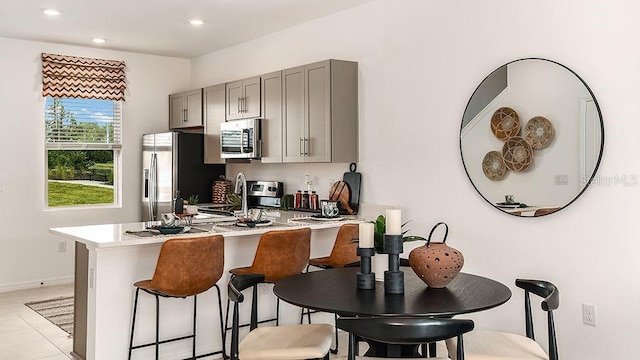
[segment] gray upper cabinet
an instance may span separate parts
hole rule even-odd
[[[226,164],[225,159],[221,158],[220,129],[220,124],[225,121],[225,84],[210,86],[203,89],[204,113],[204,162],[208,164]]]
[[[197,89],[195,90],[187,91],[169,95],[169,115],[170,113],[169,126],[170,129],[179,129],[184,128],[199,127],[203,126],[202,107],[202,89]]]
[[[256,118],[261,116],[261,109],[260,102],[261,88],[260,77],[255,77],[228,83],[226,83],[226,120],[230,120],[248,118]]]
[[[358,162],[358,125],[357,62],[334,60],[324,61],[293,68],[282,71],[282,90],[283,162]]]
[[[267,74],[261,76],[262,94],[262,122],[261,126],[262,134],[262,152],[261,163],[282,163],[282,150],[283,146],[282,137],[283,133],[282,128],[282,72],[278,71]]]

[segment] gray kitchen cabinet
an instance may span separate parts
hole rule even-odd
[[[282,71],[277,71],[268,74],[262,75],[261,79],[262,95],[261,103],[262,109],[262,122],[261,126],[262,134],[262,152],[261,163],[282,163],[282,146],[283,148],[282,137],[283,133],[282,128]]]
[[[197,89],[195,90],[187,91],[169,95],[169,115],[170,113],[169,126],[170,129],[179,129],[184,128],[199,127],[203,125],[202,108],[202,89]]]
[[[204,162],[208,164],[222,164],[226,163],[225,159],[221,158],[220,129],[220,124],[225,121],[225,84],[210,86],[203,89],[204,113]]]
[[[357,62],[333,60],[333,59],[288,69],[282,71],[282,113],[283,135],[283,162],[358,162],[358,104],[357,81]]]
[[[226,120],[242,119],[247,118],[258,118],[261,114],[260,98],[261,94],[261,89],[260,76],[232,82],[226,84]]]

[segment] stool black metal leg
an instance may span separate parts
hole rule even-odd
[[[197,316],[197,295],[194,295],[193,306],[193,332],[192,353],[192,358],[195,360],[196,358],[196,331],[197,319],[196,314]]]
[[[257,284],[253,286],[252,295],[251,317],[250,322],[250,331],[254,330],[257,326],[257,322],[258,322],[257,318],[258,298]]]
[[[280,325],[279,324],[279,316],[280,302],[279,298],[276,298],[276,302],[277,306],[276,309],[276,326]]]
[[[223,359],[229,359],[229,357],[226,352],[226,332],[225,325],[226,325],[223,319],[222,305],[221,298],[221,293],[220,289],[217,284],[215,285],[214,285],[217,291],[218,300],[220,327],[222,343],[222,353]],[[227,315],[228,313],[228,308],[227,310]]]
[[[330,349],[330,352],[337,355],[339,348],[338,327],[336,326],[335,325],[337,322],[338,315],[336,314],[334,314],[334,320],[335,336],[335,347],[334,349]]]
[[[139,292],[140,288],[136,288],[134,303],[134,304],[131,333],[130,338],[130,343],[128,355],[128,360],[130,360],[132,355],[133,346],[133,342],[135,325],[136,316],[138,299]]]
[[[160,359],[159,358],[159,296],[155,294],[156,306],[156,332],[155,353],[156,357],[155,355],[156,360]]]

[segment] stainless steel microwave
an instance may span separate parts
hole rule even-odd
[[[221,123],[220,127],[221,155],[222,158],[253,159],[260,159],[261,155],[261,120],[256,118],[254,119],[245,119],[228,121]]]

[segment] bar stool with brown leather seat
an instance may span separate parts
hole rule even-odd
[[[357,254],[357,242],[351,241],[355,238],[359,237],[359,224],[344,224],[339,229],[331,252],[329,256],[310,259],[307,268],[307,272],[310,266],[317,267],[323,269],[340,268],[359,262],[360,258]],[[317,312],[307,309],[302,309],[301,314],[300,323],[301,325],[305,314],[308,316],[308,322],[311,323],[311,314]],[[338,352],[338,328],[335,326],[335,348],[330,350],[334,354]],[[334,319],[337,319],[337,315],[334,315]]]
[[[264,275],[264,280],[258,283],[274,283],[286,277],[302,273],[309,261],[311,228],[300,228],[289,230],[275,230],[266,232],[261,235],[255,255],[251,266],[231,269],[230,273],[237,275],[259,274]],[[277,299],[276,317],[259,321],[257,319],[258,298],[257,293],[258,282],[252,286],[252,294],[251,319],[249,324],[239,325],[243,327],[249,325],[251,330],[255,329],[259,323],[275,321],[277,326],[279,322],[279,299]],[[228,325],[229,307],[229,300],[227,300],[226,321]],[[227,324],[226,330],[230,330]]]
[[[193,338],[192,357],[196,358],[218,354],[225,354],[225,338],[220,289],[216,283],[222,276],[224,264],[224,239],[221,234],[203,237],[169,239],[163,243],[152,279],[139,281],[134,284],[136,288],[133,313],[128,359],[131,359],[132,350],[155,345],[155,359],[159,358],[159,344]],[[222,347],[223,350],[196,356],[196,331],[197,295],[203,293],[213,287],[217,289]],[[159,333],[159,297],[172,298],[185,298],[193,296],[193,334],[169,339],[160,340]],[[140,345],[133,345],[139,290],[141,290],[154,296],[156,305],[156,323],[155,342],[147,343]]]

